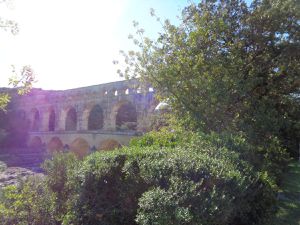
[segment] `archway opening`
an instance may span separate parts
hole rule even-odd
[[[137,113],[135,108],[132,104],[128,103],[124,103],[118,108],[116,118],[116,129],[119,130],[136,130],[137,124]]]
[[[89,150],[89,145],[87,141],[85,139],[81,138],[76,138],[70,145],[70,150],[76,154],[78,158],[82,159],[82,158],[88,154]]]
[[[112,150],[119,148],[121,148],[122,147],[120,143],[117,141],[113,139],[107,139],[103,141],[102,141],[99,146],[98,149],[101,150],[107,151]]]
[[[32,127],[32,131],[39,131],[40,117],[39,111],[36,109],[34,110],[33,111],[33,120]]]
[[[88,130],[99,130],[103,128],[103,122],[104,118],[103,117],[103,112],[102,108],[98,105],[97,105],[93,107],[93,108],[90,112],[88,119]]]
[[[68,131],[72,131],[76,130],[77,126],[77,117],[76,110],[73,108],[69,109],[69,110],[67,114],[66,121],[65,130]]]
[[[32,124],[26,115],[26,112],[23,110],[12,111],[8,113],[0,110],[0,145],[4,147],[24,147],[28,146],[29,141],[28,136],[28,132],[32,130]],[[33,118],[33,116],[32,111],[31,113],[31,122]]]
[[[47,149],[49,152],[62,151],[63,149],[63,144],[61,140],[57,137],[53,137],[47,145]]]
[[[42,141],[40,137],[36,136],[34,137],[33,137],[29,143],[29,145],[28,145],[31,149],[36,150],[41,150],[43,143],[42,145]]]
[[[49,131],[54,131],[55,129],[55,118],[56,120],[55,116],[56,118],[55,114],[55,110],[54,112],[53,108],[50,112],[49,118],[49,122],[48,127]]]
[[[26,117],[26,112],[23,110],[19,110],[18,112],[18,116],[21,120],[25,121]]]

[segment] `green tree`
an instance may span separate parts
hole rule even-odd
[[[29,92],[32,87],[32,83],[33,83],[35,79],[35,75],[33,69],[29,66],[24,66],[19,73],[15,71],[14,66],[13,69],[13,74],[9,79],[9,85],[15,88],[17,88],[17,94],[22,95],[28,92]],[[5,91],[0,91],[0,110],[5,110],[5,109],[11,98],[9,94]]]
[[[300,113],[299,109],[300,79],[300,2],[296,0],[261,0],[255,1],[249,6],[242,0],[204,0],[197,5],[191,4],[182,11],[181,24],[177,26],[173,25],[167,20],[162,23],[163,31],[155,41],[143,36],[143,30],[139,28],[138,23],[134,23],[137,29],[137,36],[130,36],[141,51],[124,53],[127,68],[119,73],[126,77],[139,77],[143,80],[152,84],[161,98],[168,102],[179,117],[184,118],[187,125],[208,132],[214,131],[219,133],[226,131],[244,133],[253,144],[264,144],[277,136],[284,145],[295,149],[297,143],[300,139]],[[151,15],[160,21],[152,9]]]

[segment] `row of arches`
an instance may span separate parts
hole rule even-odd
[[[73,140],[70,144],[71,145],[66,144],[65,145],[59,137],[53,137],[47,144],[43,143],[41,138],[37,136],[36,136],[31,139],[31,140],[27,146],[33,149],[39,149],[46,148],[46,150],[50,153],[52,153],[56,151],[71,151],[75,153],[79,158],[82,158],[87,155],[93,151],[100,150],[104,150],[104,151],[116,149],[121,147],[122,145],[117,141],[113,139],[106,139],[100,142],[98,146],[90,146],[87,141],[83,138],[77,138]]]
[[[50,108],[48,113],[45,114],[47,122],[47,128],[43,127],[43,131],[54,131],[59,129],[63,129],[67,131],[74,131],[78,130],[78,121],[80,116],[82,116],[82,120],[88,120],[83,122],[86,124],[84,129],[91,130],[100,130],[104,128],[105,120],[111,120],[113,116],[114,125],[116,130],[136,130],[137,126],[137,112],[135,106],[128,102],[123,102],[117,105],[114,110],[109,113],[112,115],[104,115],[104,111],[101,106],[97,104],[92,107],[86,112],[86,116],[79,115],[79,112],[73,107],[68,108],[65,112],[61,114],[62,120],[64,122],[64,126],[58,127],[60,121],[56,112],[54,108]],[[38,109],[34,107],[31,111],[30,123],[31,131],[42,131],[41,127],[42,125],[42,117]],[[25,114],[25,112],[23,111],[20,113]],[[24,114],[24,119],[26,116]]]
[[[40,113],[38,109],[34,108],[35,109],[32,109],[31,113],[33,116],[31,128],[30,130],[33,131],[38,131],[40,130],[41,122],[41,118]],[[49,118],[48,127],[48,131],[54,131],[55,129],[55,125],[56,115],[54,109],[50,109]],[[25,115],[25,111],[22,110],[20,113],[20,114]],[[26,119],[26,116],[24,116],[23,115],[23,119]]]
[[[139,86],[137,86],[133,88],[125,87],[119,88],[103,89],[101,93],[102,93],[102,96],[108,96],[112,95],[113,96],[124,95],[137,94],[141,94],[152,93],[154,92],[154,88],[150,86],[149,87],[145,87],[143,88]]]
[[[74,108],[70,108],[67,113],[65,124],[65,130],[68,131],[76,130],[77,126],[77,114],[75,109]]]

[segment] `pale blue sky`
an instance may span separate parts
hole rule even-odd
[[[6,86],[11,72],[10,64],[20,68],[24,65],[31,65],[36,72],[38,82],[33,86],[45,89],[67,89],[120,80],[116,72],[117,68],[113,65],[112,61],[120,57],[119,50],[128,50],[134,48],[133,44],[127,39],[128,35],[134,31],[132,23],[133,20],[139,21],[141,27],[145,29],[147,35],[154,36],[160,30],[160,26],[150,14],[150,8],[154,8],[157,14],[163,19],[169,18],[173,24],[177,22],[176,16],[180,15],[181,11],[192,0],[111,0],[107,1],[95,0],[12,0],[13,4],[9,8],[2,4],[0,6],[0,16],[17,21],[20,27],[20,33],[14,37],[8,32],[0,31],[0,86]]]
[[[38,82],[33,86],[45,89],[66,89],[114,81],[120,79],[116,73],[117,69],[111,61],[120,57],[119,51],[134,48],[127,36],[133,32],[132,20],[139,21],[141,26],[152,36],[159,31],[159,24],[151,17],[149,12],[151,7],[163,18],[168,18],[175,21],[182,8],[188,4],[188,0],[112,0],[108,1],[92,0],[13,0],[13,5],[6,8],[4,4],[0,4],[0,16],[17,21],[20,27],[20,33],[14,37],[8,32],[0,31],[0,86],[7,86],[8,78],[11,74],[11,64],[19,68],[23,65],[31,65],[36,72]]]
[[[145,28],[147,34],[152,33],[150,34],[156,33],[159,28],[159,24],[155,20],[154,18],[150,16],[150,8],[154,8],[157,15],[163,19],[169,19],[173,22],[178,21],[177,16],[181,14],[181,10],[188,5],[188,0],[147,0],[130,0],[127,5],[124,13],[122,16],[122,20],[120,24],[118,32],[120,34],[128,31],[128,27],[123,25],[129,24],[131,25],[133,20],[139,21],[140,25]]]

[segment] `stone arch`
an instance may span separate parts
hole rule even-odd
[[[76,111],[74,107],[71,107],[67,112],[66,118],[65,121],[65,130],[68,131],[73,131],[77,129],[77,115]]]
[[[56,114],[54,109],[52,108],[50,108],[49,111],[49,116],[48,127],[48,131],[55,131],[55,130]]]
[[[58,151],[62,151],[63,149],[63,143],[60,138],[56,137],[54,137],[48,142],[47,146],[47,150],[50,152]]]
[[[120,102],[114,107],[115,121],[116,130],[136,130],[137,126],[137,112],[135,107],[132,103],[127,101],[122,101],[124,102]]]
[[[23,110],[21,109],[17,111],[17,114],[18,118],[22,120],[23,121],[27,120],[26,119],[26,112]]]
[[[136,92],[137,94],[141,94],[143,90],[142,89],[139,85],[136,90]]]
[[[119,148],[123,147],[122,146],[119,142],[114,139],[106,139],[101,142],[100,143],[99,148],[98,146],[98,150],[102,150],[106,151],[113,150]]]
[[[16,125],[21,129],[27,132],[28,132],[30,128],[31,130],[30,124],[30,120],[31,119],[27,118],[27,114],[26,114],[25,110],[21,109],[19,110],[15,113],[12,116],[13,119]]]
[[[8,131],[7,135],[4,132],[3,140],[0,133],[0,142],[8,146],[17,147],[23,147],[28,146],[29,141],[29,137],[28,132],[31,131],[32,127],[31,120],[26,117],[26,112],[22,109],[16,109],[18,110],[14,110],[7,112],[5,112],[0,110],[0,125],[3,129]],[[32,116],[30,111],[30,116]]]
[[[101,87],[100,94],[101,98],[102,97],[106,95],[107,95],[108,92],[107,89],[103,87],[102,89]]]
[[[88,130],[98,130],[102,129],[104,124],[104,120],[103,111],[100,105],[96,104],[91,110],[89,114],[88,121]]]
[[[108,96],[111,97],[116,97],[117,95],[116,96],[117,92],[117,89],[113,87],[112,87],[110,88],[109,88],[108,92]]]
[[[118,95],[122,96],[127,94],[125,93],[128,88],[127,86],[121,86],[123,87],[119,87],[117,91],[118,91]]]
[[[39,131],[41,118],[40,119],[40,114],[38,110],[38,109],[35,108],[31,110],[32,116],[32,123],[31,130],[34,131]]]
[[[81,138],[76,138],[70,145],[70,151],[74,152],[77,156],[77,157],[81,159],[88,154],[89,150],[90,147],[88,143],[85,139]]]
[[[29,147],[35,150],[40,149],[42,148],[43,144],[41,138],[37,136],[34,136],[30,141],[28,145],[28,147]]]
[[[8,120],[9,122],[9,117],[7,113],[5,111],[1,110],[0,111],[0,127],[3,128],[5,127],[9,124]],[[15,113],[16,112],[13,112],[13,116]]]
[[[113,92],[114,96],[118,96],[119,95],[119,91],[116,89],[114,89]]]

